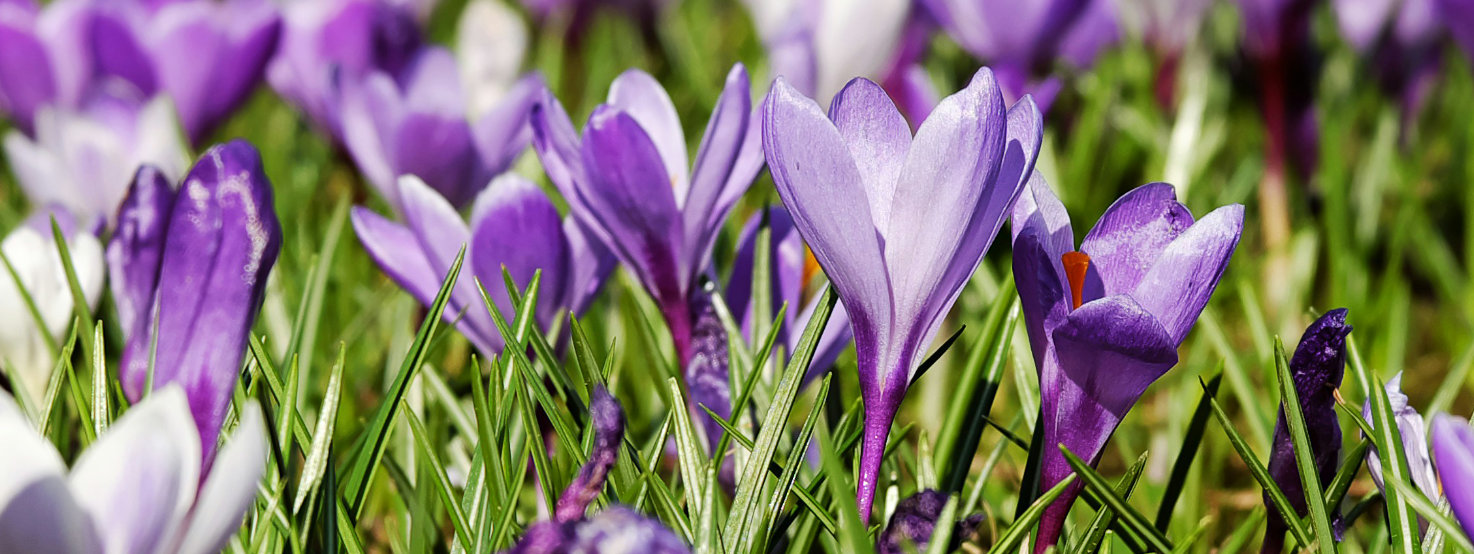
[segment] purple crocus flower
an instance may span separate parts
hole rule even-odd
[[[1434,415],[1431,431],[1431,443],[1434,460],[1438,470],[1439,481],[1443,484],[1443,490],[1453,514],[1468,535],[1474,538],[1474,488],[1467,485],[1474,480],[1474,430],[1467,421],[1459,417],[1443,414]]]
[[[780,344],[790,353],[794,351],[820,299],[812,290],[811,283],[821,270],[799,234],[786,210],[780,207],[773,207],[752,216],[742,229],[724,299],[732,310],[742,310],[740,324],[749,342],[763,339],[752,335],[755,313],[752,296],[752,284],[754,265],[758,259],[756,250],[758,234],[765,217],[770,230],[769,256],[771,303],[769,314],[775,314],[786,302],[788,307],[778,335]],[[806,379],[812,379],[828,370],[852,339],[849,317],[840,304],[833,311],[816,348]]]
[[[1043,0],[1028,2],[1009,0],[921,0],[944,30],[967,51],[993,67],[1008,99],[1020,98],[1026,92],[1032,94],[1043,111],[1047,109],[1062,86],[1048,71],[1059,58],[1076,68],[1088,67],[1103,49],[1117,40],[1119,31],[1110,0]]]
[[[20,129],[30,133],[38,110],[43,106],[75,107],[82,102],[92,80],[93,66],[88,40],[95,5],[87,0],[60,0],[50,3],[43,9],[33,0],[8,0],[0,3],[0,114],[8,114]]]
[[[178,386],[168,386],[141,400],[127,411],[81,453],[69,470],[48,438],[37,433],[10,398],[0,391],[0,439],[6,446],[6,471],[0,472],[0,551],[100,554],[106,552],[148,552],[164,554],[204,554],[222,551],[253,504],[266,460],[267,446],[261,410],[254,403],[244,406],[234,435],[214,462],[201,465],[201,445],[186,395]]]
[[[91,29],[93,53],[100,73],[127,80],[145,96],[164,94],[172,99],[188,138],[197,144],[229,117],[250,95],[262,78],[266,64],[275,50],[280,28],[280,17],[274,4],[268,0],[191,0],[152,5],[136,0],[124,0],[100,9]]]
[[[1221,206],[1196,222],[1188,209],[1177,201],[1172,185],[1152,183],[1130,191],[1109,207],[1076,249],[1068,213],[1041,176],[1036,172],[1012,211],[1013,267],[1032,352],[1039,375],[1044,445],[1064,445],[1094,466],[1116,427],[1148,386],[1177,363],[1177,350],[1209,300],[1239,240],[1243,222],[1242,205]],[[1057,542],[1069,509],[1083,487],[1072,485],[1045,511],[1036,544],[1037,553]],[[1052,447],[1043,450],[1040,491],[1048,490],[1073,472],[1061,452]]]
[[[1002,95],[990,69],[979,70],[966,89],[944,99],[912,136],[909,125],[877,83],[855,78],[834,98],[827,117],[818,105],[778,78],[762,108],[764,149],[778,190],[801,235],[830,279],[849,315],[855,339],[860,384],[865,401],[865,422],[857,496],[862,517],[869,518],[889,429],[897,410],[947,312],[978,265],[1032,169],[1042,135],[1040,113],[1028,97],[1006,111]]]
[[[912,544],[917,551],[925,551],[933,535],[937,521],[945,507],[948,496],[940,491],[928,489],[917,493],[898,503],[889,523],[876,546],[877,554],[902,554],[905,544]],[[958,546],[979,528],[984,518],[980,514],[960,519],[955,522],[948,551],[956,551]]]
[[[1435,0],[1438,17],[1448,28],[1450,33],[1469,58],[1474,62],[1474,0]]]
[[[1338,0],[1333,3],[1342,34],[1355,48],[1369,58],[1379,82],[1385,91],[1400,99],[1404,114],[1402,130],[1404,138],[1438,76],[1442,50],[1443,27],[1439,23],[1434,0]]]
[[[1290,370],[1305,423],[1310,448],[1321,482],[1328,483],[1335,475],[1342,445],[1342,435],[1335,411],[1335,391],[1342,382],[1346,357],[1346,337],[1353,328],[1345,322],[1347,310],[1343,308],[1329,311],[1307,327],[1289,363]],[[1303,517],[1307,511],[1306,497],[1284,413],[1285,407],[1282,402],[1277,422],[1268,467],[1269,473],[1299,515]],[[1265,493],[1265,504],[1269,507],[1265,538],[1261,552],[1281,552],[1288,527]],[[1332,516],[1338,521],[1341,516],[1337,513]]]
[[[458,328],[485,356],[501,353],[503,341],[476,285],[477,280],[508,322],[514,317],[514,308],[503,284],[503,267],[520,287],[526,287],[536,271],[542,270],[537,322],[546,329],[564,307],[576,315],[586,309],[613,268],[613,257],[601,243],[591,239],[572,218],[560,219],[554,205],[534,183],[509,173],[492,182],[477,198],[468,224],[447,200],[416,177],[401,178],[398,191],[403,200],[404,224],[395,223],[361,206],[352,211],[353,226],[365,248],[385,272],[425,306],[431,305],[462,244],[467,247],[462,271],[443,315],[445,321],[457,321]]]
[[[415,175],[459,208],[468,205],[494,176],[505,171],[525,148],[530,137],[526,117],[543,82],[536,74],[521,79],[496,108],[471,121],[456,60],[448,50],[434,46],[422,49],[398,76],[377,70],[358,82],[344,83],[341,122],[345,145],[362,174],[393,207],[403,208],[395,184],[401,175]]]
[[[612,506],[591,517],[586,516],[587,507],[602,493],[608,473],[616,461],[625,426],[624,414],[617,401],[602,387],[597,387],[590,396],[590,422],[594,429],[593,449],[583,468],[558,499],[552,519],[534,524],[512,549],[505,551],[510,554],[534,554],[568,552],[584,552],[598,554],[673,554],[690,553],[690,548],[660,522],[623,506]]]
[[[359,81],[372,71],[382,71],[392,75],[398,75],[421,48],[424,41],[414,16],[406,10],[383,0],[324,0],[296,2],[283,7],[283,32],[277,52],[267,67],[266,78],[274,90],[304,113],[317,129],[337,141],[341,141],[342,133],[339,110],[342,83]]]
[[[121,211],[119,230],[108,246],[109,270],[126,340],[119,376],[125,393],[135,403],[145,395],[151,367],[154,390],[175,383],[183,388],[195,418],[206,467],[214,457],[216,442],[233,393],[250,332],[265,293],[266,280],[281,248],[281,231],[272,202],[272,192],[256,149],[243,140],[236,140],[207,149],[183,181],[176,195],[155,171],[141,170]]]
[[[1402,441],[1402,448],[1408,463],[1413,483],[1430,499],[1439,499],[1442,495],[1428,450],[1429,441],[1425,431],[1425,422],[1423,417],[1409,405],[1409,399],[1400,389],[1401,372],[1386,383],[1385,387]],[[1385,490],[1381,463],[1376,448],[1372,447],[1367,453],[1367,470],[1379,490]],[[1363,417],[1368,421],[1372,420],[1372,409],[1370,399],[1363,407]]]
[[[1169,108],[1175,105],[1175,99],[1178,70],[1182,54],[1188,44],[1198,33],[1207,10],[1211,7],[1211,0],[1141,0],[1130,2],[1121,2],[1116,5],[1123,25],[1134,30],[1156,57],[1154,91],[1160,106]]]

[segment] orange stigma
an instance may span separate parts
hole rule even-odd
[[[1087,272],[1090,265],[1090,258],[1087,254],[1077,251],[1073,251],[1063,254],[1062,261],[1071,290],[1072,296],[1072,309],[1077,309],[1083,304],[1083,289]]]
[[[804,261],[801,276],[801,286],[806,286],[812,279],[816,275],[822,271],[822,269],[810,249],[805,244],[804,249]]]

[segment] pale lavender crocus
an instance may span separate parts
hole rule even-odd
[[[1042,136],[1041,116],[1028,96],[1008,110],[991,70],[978,70],[967,88],[943,100],[912,136],[909,125],[879,85],[864,79],[855,79],[834,98],[828,114],[781,79],[775,82],[762,109],[764,151],[780,195],[800,234],[829,278],[848,313],[855,338],[859,380],[866,407],[857,496],[862,517],[869,519],[890,427],[906,391],[951,306],[978,265],[1032,171]]]
[[[537,270],[542,272],[536,322],[546,330],[564,309],[579,315],[587,308],[614,267],[613,257],[602,244],[592,239],[573,218],[561,218],[551,200],[531,181],[509,173],[496,179],[479,194],[472,209],[469,224],[444,197],[415,177],[402,177],[399,186],[405,223],[396,223],[360,206],[352,211],[352,221],[360,241],[382,269],[424,306],[431,306],[462,244],[467,248],[461,272],[443,315],[445,321],[456,321],[458,328],[485,357],[501,353],[504,343],[477,287],[478,282],[507,321],[514,319],[515,311],[503,282],[503,267],[520,287],[526,287]]]
[[[103,5],[94,20],[90,38],[99,73],[131,83],[144,97],[162,93],[172,99],[187,136],[197,145],[225,120],[249,97],[263,77],[265,66],[275,50],[280,30],[280,17],[275,4],[268,0],[193,0],[151,4],[140,0],[122,0]]]
[[[177,193],[155,171],[141,170],[120,213],[119,229],[109,244],[107,255],[112,288],[125,334],[125,346],[118,374],[125,394],[135,402],[147,395],[146,385],[151,382],[155,390],[174,383],[183,389],[196,422],[205,465],[209,465],[239,374],[251,328],[264,298],[267,277],[279,253],[282,235],[272,201],[272,191],[255,148],[241,139],[209,148],[183,180]]]
[[[1402,130],[1404,139],[1438,77],[1443,48],[1444,27],[1439,19],[1434,0],[1337,0],[1333,5],[1342,34],[1368,61],[1382,89],[1400,101],[1403,113]]]
[[[1466,419],[1446,414],[1436,414],[1433,419],[1431,430],[1431,446],[1434,460],[1438,473],[1438,478],[1453,514],[1468,536],[1474,539],[1474,488],[1468,485],[1474,481],[1474,430]]]
[[[1111,0],[1043,0],[1027,2],[1012,0],[919,0],[928,8],[944,30],[964,49],[993,68],[1008,100],[1015,99],[1026,93],[1031,94],[1045,112],[1063,85],[1050,70],[1059,59],[1076,69],[1087,68],[1104,48],[1118,40],[1119,30]]]
[[[787,307],[776,342],[790,354],[794,351],[821,298],[817,293],[818,275],[822,273],[817,262],[809,252],[786,210],[780,207],[772,207],[753,215],[743,227],[725,291],[725,300],[731,310],[740,311],[740,324],[749,341],[760,341],[763,337],[752,337],[756,312],[753,284],[754,267],[758,260],[757,244],[760,230],[766,220],[770,233],[770,247],[766,253],[770,275],[769,293],[771,302],[767,313],[774,316],[786,302]],[[848,316],[843,306],[838,304],[834,309],[817,345],[806,376],[810,380],[828,370],[853,338]]]
[[[1152,183],[1130,191],[1109,207],[1077,247],[1067,211],[1037,172],[1014,207],[1012,216],[1013,270],[1040,384],[1043,451],[1040,491],[1048,490],[1073,472],[1057,445],[1062,444],[1092,465],[1097,463],[1112,432],[1148,387],[1178,362],[1177,350],[1209,300],[1241,236],[1244,209],[1238,204],[1220,207],[1195,222],[1192,213],[1177,201],[1172,185]],[[1045,511],[1034,550],[1040,553],[1057,542],[1068,511],[1083,487],[1077,481]]]
[[[112,225],[134,172],[142,164],[152,165],[171,178],[177,178],[187,167],[188,159],[171,103],[165,98],[157,97],[145,102],[122,96],[98,94],[82,108],[44,107],[36,115],[34,138],[13,130],[4,137],[4,151],[18,183],[34,206],[62,206],[81,221],[84,227],[93,228]]]
[[[413,15],[401,7],[382,0],[324,0],[293,2],[283,7],[282,35],[277,50],[266,71],[266,79],[274,90],[303,113],[319,131],[340,142],[342,137],[339,108],[343,83],[356,82],[372,71],[384,71],[391,75],[398,75],[423,45],[422,34]]]
[[[0,1],[0,114],[8,114],[20,129],[30,133],[36,113],[44,106],[74,108],[81,104],[92,81],[94,67],[88,40],[95,4],[88,0],[59,0],[48,4],[44,9],[33,0]]]
[[[221,551],[253,505],[266,461],[267,446],[261,410],[254,402],[242,408],[239,425],[215,461],[201,464],[201,445],[186,395],[178,386],[168,386],[141,400],[115,421],[68,468],[54,446],[30,424],[10,398],[0,391],[0,443],[6,445],[6,470],[0,473],[0,552],[60,552],[82,554],[126,552],[173,554],[206,554]]]
[[[1409,403],[1409,399],[1399,386],[1403,373],[1399,373],[1384,385],[1402,440],[1402,450],[1407,460],[1412,481],[1428,498],[1436,500],[1442,496],[1437,477],[1429,454],[1425,420]],[[1379,490],[1385,490],[1381,463],[1376,447],[1368,449],[1366,461],[1368,473]],[[1368,422],[1373,420],[1371,403],[1369,399],[1364,405],[1363,416]]]

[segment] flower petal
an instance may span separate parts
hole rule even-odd
[[[540,93],[546,86],[541,75],[533,74],[516,81],[509,90],[472,125],[472,133],[476,146],[490,173],[494,175],[504,173],[527,148],[532,138],[532,132],[529,123],[530,114],[539,97]],[[493,2],[477,2],[489,4]]]
[[[471,326],[474,334],[473,340],[479,339],[478,347],[491,348],[486,354],[500,351],[497,345],[499,335],[477,287],[472,269],[466,265],[470,257],[471,231],[462,217],[446,199],[415,176],[407,175],[399,178],[399,192],[406,221],[417,239],[435,277],[435,289],[436,293],[463,246],[467,252],[461,272],[452,290],[451,299],[457,311],[464,311],[463,324]],[[498,281],[483,284],[489,291],[500,283],[498,271]]]
[[[686,266],[690,271],[703,272],[709,263],[713,243],[731,207],[731,202],[723,203],[722,199],[734,199],[749,186],[761,166],[743,163],[742,156],[752,127],[751,116],[750,83],[744,67],[738,63],[730,70],[723,90],[712,113],[698,151],[691,182],[683,199],[677,198],[683,213],[683,231],[686,238],[682,254]]]
[[[0,6],[0,109],[16,120],[22,129],[32,130],[32,119],[40,106],[53,102],[58,92],[45,44],[34,32],[34,14],[24,13],[19,6]]]
[[[0,444],[6,445],[5,470],[0,472],[0,552],[96,552],[101,550],[95,529],[87,514],[78,504],[66,482],[66,468],[56,449],[32,428],[29,422],[4,393],[0,391],[0,405],[9,406],[0,409]]]
[[[232,438],[221,451],[202,486],[181,538],[181,543],[175,551],[179,554],[206,554],[220,551],[239,527],[245,514],[255,502],[259,482],[265,467],[267,448],[261,408],[254,402],[250,402],[245,408]]]
[[[689,189],[687,148],[684,133],[674,106],[664,88],[649,74],[639,69],[629,69],[613,81],[608,96],[608,103],[629,115],[647,135],[658,152],[669,178],[668,184],[673,187],[677,206],[684,206]]]
[[[129,347],[125,351],[125,358],[138,355],[131,337],[150,334],[148,330],[152,323],[152,311],[159,270],[159,263],[163,253],[170,214],[175,200],[175,193],[167,179],[153,166],[142,166],[135,176],[132,187],[119,212],[117,227],[107,249],[110,284],[123,333]],[[141,397],[143,382],[125,379],[123,384],[131,397]],[[126,360],[122,365],[126,367],[130,365]]]
[[[1174,186],[1164,183],[1151,183],[1132,190],[1122,196],[1109,207],[1082,241],[1080,250],[1090,256],[1092,264],[1101,274],[1105,295],[1130,293],[1151,268],[1167,246],[1194,223],[1192,213],[1176,199]]]
[[[857,166],[864,185],[875,227],[882,236],[886,236],[895,192],[912,140],[910,126],[880,86],[866,78],[856,78],[836,94],[830,104],[829,114]]]
[[[565,295],[567,307],[573,315],[581,315],[598,294],[607,279],[617,265],[617,259],[612,251],[589,231],[584,223],[573,217],[565,217],[563,221],[563,231],[569,245],[570,259],[570,276],[567,281],[568,289]]]
[[[91,517],[108,552],[152,552],[161,550],[172,541],[194,501],[200,477],[200,442],[184,391],[175,385],[159,390],[131,408],[79,457],[69,477],[69,485],[79,503]]]
[[[398,101],[396,87],[387,74],[374,73],[357,82],[351,82],[343,88],[338,115],[345,148],[357,166],[361,175],[394,207],[399,208],[399,199],[394,186],[398,173],[389,154],[391,136],[390,131],[404,115],[405,110]]]
[[[617,460],[619,449],[624,437],[625,419],[621,406],[603,386],[596,386],[591,394],[589,402],[589,416],[593,431],[592,447],[588,459],[574,479],[564,490],[557,501],[554,520],[563,523],[582,520],[589,505],[602,493],[608,473]]]
[[[1242,232],[1244,207],[1236,204],[1216,209],[1191,226],[1163,250],[1152,267],[1139,281],[1131,295],[1160,320],[1179,345],[1190,330],[1212,294],[1238,243]]]
[[[1399,372],[1384,385],[1402,438],[1402,448],[1407,459],[1413,482],[1429,499],[1437,499],[1442,495],[1428,450],[1429,443],[1424,418],[1409,403],[1409,399],[1399,386],[1403,373]],[[1385,490],[1380,458],[1374,446],[1367,453],[1367,470],[1379,490]],[[1363,416],[1368,422],[1373,419],[1370,399],[1363,407]]]
[[[1474,487],[1465,486],[1474,479],[1474,430],[1464,419],[1444,414],[1434,416],[1431,432],[1434,460],[1439,472],[1439,479],[1443,486],[1444,493],[1453,513],[1467,534],[1474,534]]]
[[[542,272],[537,322],[544,327],[550,324],[553,316],[564,307],[566,286],[565,282],[569,275],[569,251],[557,209],[537,185],[517,175],[507,174],[496,179],[476,200],[472,222],[473,233],[468,255],[468,263],[474,275],[481,280],[487,294],[509,321],[514,317],[514,307],[504,285],[503,269],[509,274],[518,287],[525,288],[538,270]]]

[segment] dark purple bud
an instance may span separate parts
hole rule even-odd
[[[928,489],[917,493],[901,501],[897,506],[888,525],[876,546],[877,554],[900,554],[907,543],[912,544],[918,551],[926,549],[934,531],[935,525],[943,510],[948,499],[947,495],[939,491]],[[956,521],[948,551],[954,551],[965,540],[975,532],[982,521],[981,514]]]
[[[1346,324],[1347,310],[1343,308],[1327,312],[1307,328],[1290,362],[1290,369],[1306,427],[1308,438],[1320,481],[1327,484],[1335,475],[1342,445],[1341,430],[1335,414],[1335,390],[1342,382],[1346,357],[1346,337],[1353,328]],[[1300,516],[1308,510],[1282,403],[1274,435],[1268,471]],[[1287,527],[1265,494],[1266,506],[1270,506],[1263,552],[1280,552]],[[1338,513],[1332,519],[1339,519]]]
[[[175,194],[167,178],[156,167],[145,165],[139,169],[118,214],[116,230],[108,245],[106,257],[110,276],[110,287],[115,301],[125,341],[139,334],[146,334],[151,324],[151,312],[168,225],[170,213],[174,204]],[[132,382],[125,380],[124,385],[131,398],[141,394],[142,381]]]
[[[623,439],[625,424],[624,416],[620,405],[603,386],[595,388],[590,397],[589,415],[594,435],[592,451],[587,461],[575,479],[565,490],[557,502],[554,521],[561,523],[576,521],[583,518],[587,508],[603,489],[609,471],[616,462],[620,444]]]
[[[690,347],[691,355],[685,369],[685,378],[689,393],[690,408],[694,418],[704,424],[709,444],[715,445],[723,431],[722,427],[700,407],[704,406],[725,419],[730,419],[731,411],[730,387],[728,363],[728,341],[725,329],[722,325],[710,300],[701,293],[692,301],[693,325]]]
[[[565,523],[546,521],[534,525],[515,546],[506,552],[512,554],[577,553],[600,554],[682,554],[691,552],[691,548],[662,523],[625,506],[612,506],[593,517]]]

